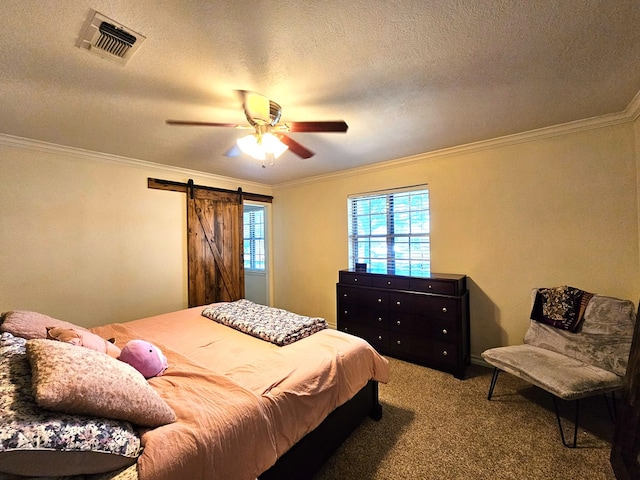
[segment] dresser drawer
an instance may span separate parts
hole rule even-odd
[[[458,286],[458,282],[454,281],[426,278],[410,278],[410,290],[420,292],[447,295],[459,295]]]
[[[453,343],[435,341],[431,339],[413,335],[389,333],[389,352],[414,359],[420,362],[430,364],[442,369],[449,370],[454,368],[458,361],[458,353],[457,346]]]
[[[382,310],[364,307],[359,305],[338,305],[337,316],[338,323],[343,322],[352,322],[378,328],[386,328],[388,324],[388,314],[386,310]]]
[[[454,322],[459,318],[461,297],[453,297],[436,295],[416,294],[396,292],[391,292],[389,298],[389,310],[392,312],[397,312],[414,313],[432,319],[445,320]]]
[[[382,288],[404,290],[410,290],[410,278],[406,277],[392,276],[381,275],[377,275],[372,278],[372,287]]]
[[[366,286],[372,286],[372,276],[365,273],[361,273],[344,271],[339,271],[339,282],[343,284],[349,285]]]
[[[425,317],[421,315],[405,313],[396,313],[391,313],[387,323],[388,327],[391,332],[399,333],[414,334],[426,337],[443,342],[457,342],[459,338],[459,332],[457,323],[446,320],[441,320]]]
[[[388,350],[389,341],[389,337],[386,331],[377,328],[355,323],[342,321],[338,321],[338,330],[343,332],[363,338],[365,340],[377,350],[381,352]]]
[[[338,305],[359,305],[365,307],[374,308],[387,309],[389,300],[389,292],[371,289],[364,289],[357,287],[344,286],[339,284],[337,287],[337,295]]]

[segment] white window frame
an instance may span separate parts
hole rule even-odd
[[[429,191],[426,184],[388,190],[349,195],[348,202],[349,268],[356,269],[356,263],[366,263],[368,272],[412,276],[429,277],[431,272],[430,243],[430,224]]]
[[[244,203],[243,226],[246,227],[246,214],[255,217],[255,212],[261,211],[262,221],[262,236],[256,234],[255,226],[259,223],[254,219],[249,222],[250,229],[243,228],[243,243],[249,242],[249,249],[244,248],[244,265],[245,271],[265,273],[267,264],[267,249],[266,242],[267,216],[266,207],[258,205]],[[262,267],[257,266],[260,259],[262,256]]]

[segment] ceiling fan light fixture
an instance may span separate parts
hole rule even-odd
[[[262,145],[265,151],[274,155],[274,159],[280,157],[284,152],[288,150],[288,145],[284,144],[278,137],[270,133],[262,134]]]
[[[249,125],[240,125],[227,123],[175,120],[167,120],[166,124],[173,125],[206,126],[222,127],[247,128],[255,130],[252,134],[237,139],[236,144],[223,155],[230,157],[235,157],[241,152],[263,162],[263,168],[267,159],[273,166],[274,159],[280,157],[286,150],[303,159],[311,158],[314,153],[290,137],[288,133],[307,132],[335,132],[346,133],[349,127],[344,120],[326,121],[281,122],[282,109],[280,105],[257,93],[245,90],[239,90],[242,97],[242,107]]]
[[[251,134],[237,139],[237,144],[241,151],[255,159],[264,161],[267,157],[272,158],[278,158],[289,148],[274,135],[270,133],[265,133],[263,134]]]

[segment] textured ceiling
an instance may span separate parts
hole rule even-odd
[[[2,0],[0,44],[0,133],[264,183],[275,184],[625,110],[640,88],[640,2],[636,0],[543,0],[539,1],[475,0],[396,1],[378,0],[300,1],[58,0]],[[344,119],[350,126],[348,133],[298,133],[290,135],[317,154],[304,161],[288,151],[273,166],[262,169],[260,162],[245,157],[229,158],[223,155],[240,133],[234,129],[166,126],[166,118],[245,124],[237,89],[254,90],[281,104],[284,121]],[[95,10],[147,37],[139,50],[124,67],[75,47],[83,27]]]

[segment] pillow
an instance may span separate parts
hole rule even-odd
[[[42,338],[47,338],[47,327],[72,328],[85,331],[86,329],[65,321],[59,320],[36,312],[20,310],[5,312],[3,315],[3,320],[0,326],[1,332],[8,332],[15,336],[27,339]]]
[[[92,415],[128,421],[141,426],[155,427],[176,421],[175,413],[137,370],[125,363],[98,352],[61,342],[43,339],[33,339],[26,342],[27,355],[32,368],[32,383],[33,393],[37,403],[42,407],[67,413]]]
[[[560,329],[567,330],[574,333],[578,331],[581,325],[588,302],[592,298],[594,294],[569,286],[561,286],[552,288],[540,288],[536,291],[534,303],[531,314],[531,319]]]
[[[73,328],[47,327],[47,339],[56,340],[91,349],[103,353],[105,353],[114,358],[118,358],[121,352],[120,348],[116,346],[110,341],[108,341],[97,335],[91,332]]]
[[[4,332],[0,337],[0,431],[0,472],[26,476],[75,475],[109,472],[134,464],[141,450],[139,437],[128,422],[46,411],[38,407],[31,393],[31,370],[25,351],[25,339]]]

